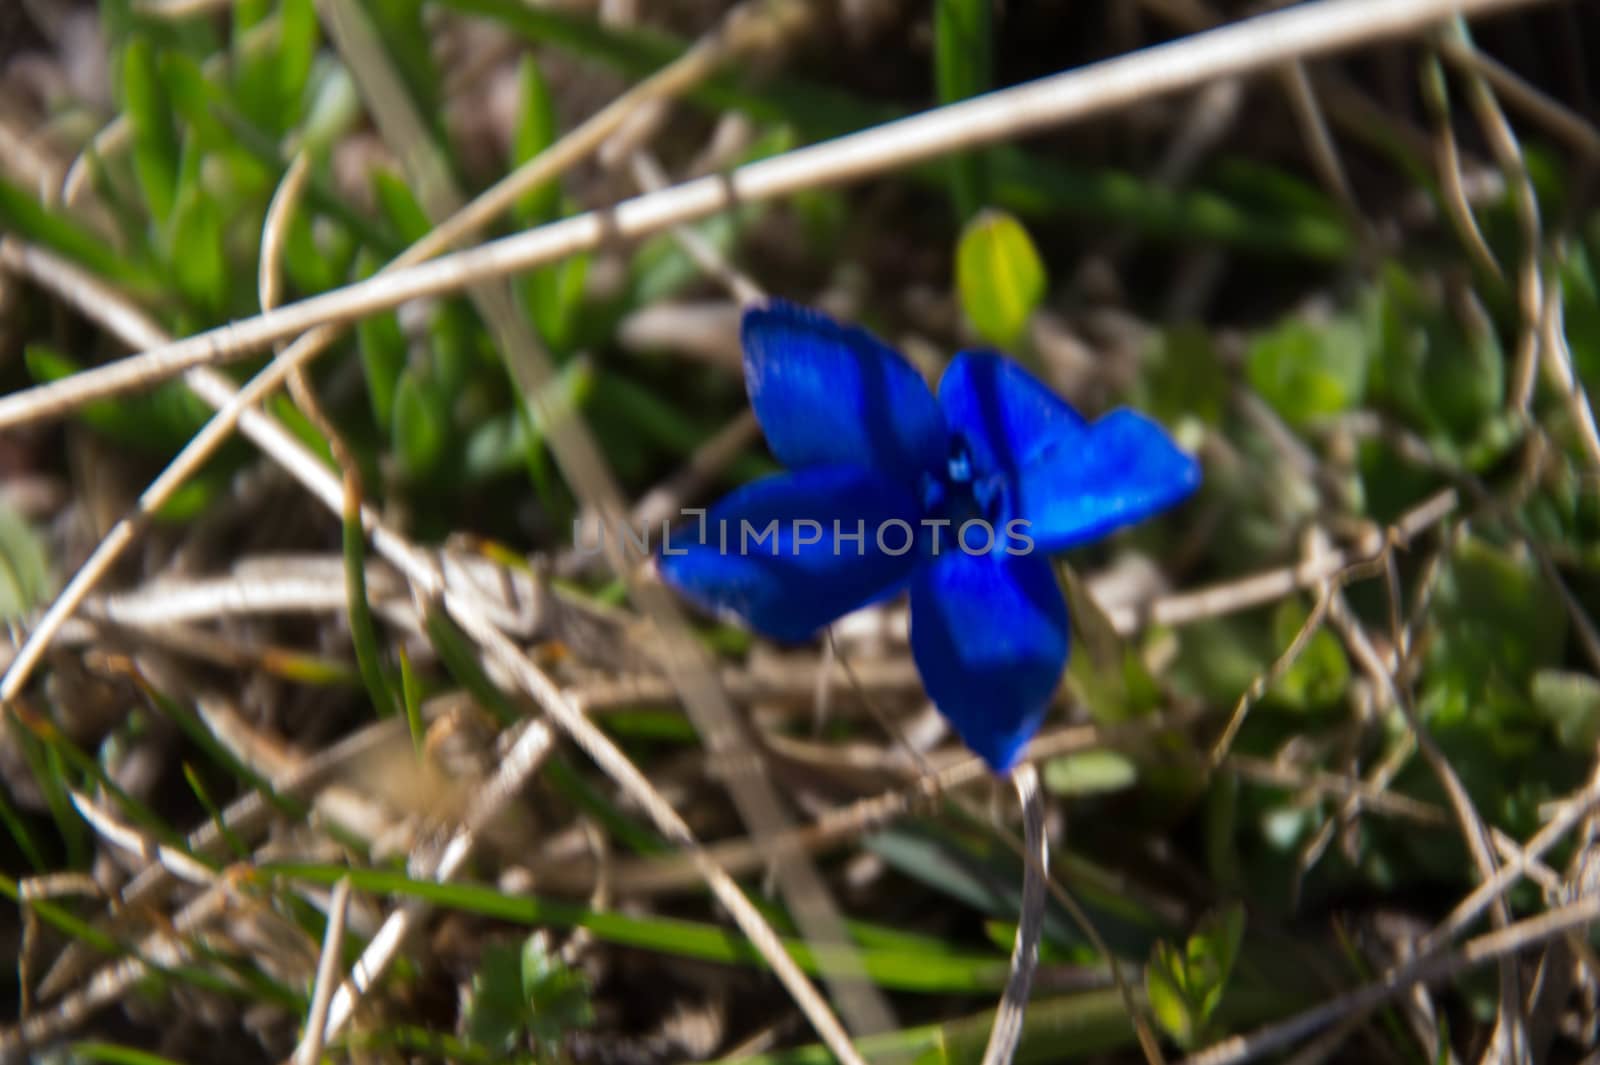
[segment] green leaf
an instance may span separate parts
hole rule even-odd
[[[1136,1051],[1136,1036],[1119,991],[1109,988],[1068,995],[1032,998],[1022,1020],[1022,1040],[1015,1059],[1017,1065],[1051,1065],[1058,1062],[1124,1060],[1130,1055],[1114,1053],[1120,1050]],[[993,1008],[982,1012],[862,1038],[855,1046],[868,1061],[910,1061],[917,1065],[967,1065],[981,1061],[995,1020]],[[1311,1004],[1305,997],[1276,987],[1271,992],[1239,997],[1239,1008],[1230,1010],[1230,1022],[1241,1030],[1286,1015]],[[833,1065],[836,1060],[826,1047],[816,1044],[730,1060],[730,1065]]]
[[[1565,331],[1575,369],[1590,396],[1600,393],[1600,283],[1589,247],[1580,242],[1574,244],[1560,265],[1560,282],[1562,290]]]
[[[934,16],[935,30],[935,72],[939,103],[947,104],[981,94],[990,87],[992,75],[992,0],[936,0]],[[961,153],[950,160],[952,196],[959,221],[971,219],[990,199],[986,152]]]
[[[299,210],[292,215],[285,229],[283,249],[283,266],[289,281],[302,294],[315,294],[338,287],[353,257],[354,248],[347,231],[327,220],[319,226],[309,211]],[[319,242],[319,231],[324,240]]]
[[[0,623],[19,621],[25,618],[50,595],[54,583],[48,554],[43,540],[16,509],[0,499]]]
[[[274,16],[271,4],[251,3],[235,6],[231,75],[231,101],[257,126],[277,136],[292,128],[302,115],[304,92],[319,41],[319,28],[312,0],[283,0]]]
[[[233,6],[233,26],[235,39],[245,36],[250,30],[263,23],[271,13],[272,0],[236,0]]]
[[[1185,325],[1158,332],[1143,363],[1139,385],[1144,391],[1138,405],[1165,423],[1174,424],[1183,418],[1193,416],[1212,426],[1221,424],[1231,387],[1227,371],[1217,356],[1209,331],[1200,325]]]
[[[450,433],[448,409],[440,392],[433,382],[426,380],[408,368],[401,375],[397,383],[393,403],[392,440],[401,468],[407,477],[419,480],[427,479],[437,472],[449,445]]]
[[[478,371],[493,364],[492,350],[487,344],[485,331],[473,308],[464,300],[450,300],[441,304],[428,323],[428,349],[431,353],[432,383],[448,403],[453,405],[462,394]]]
[[[1474,440],[1503,405],[1506,360],[1496,332],[1482,315],[1474,316],[1446,303],[1442,294],[1412,278],[1399,265],[1389,263],[1373,296],[1373,316],[1376,326],[1376,348],[1371,380],[1373,396],[1411,421],[1426,435],[1465,443]]]
[[[285,126],[298,119],[302,109],[299,105],[305,92],[320,41],[320,27],[313,0],[282,0],[279,15],[279,40],[277,70],[279,100],[286,110]]]
[[[558,132],[552,96],[532,53],[524,56],[518,71],[519,98],[520,104],[512,141],[512,160],[514,165],[520,166],[544,151],[554,142]],[[559,212],[561,197],[559,182],[552,180],[530,191],[518,200],[513,210],[513,216],[521,226],[528,227],[553,219]]]
[[[510,1049],[530,1018],[529,1003],[522,990],[520,951],[509,943],[493,943],[483,949],[478,968],[472,979],[464,1018],[467,1034],[472,1042],[485,1045],[504,1052]]]
[[[359,122],[362,116],[360,96],[349,70],[342,64],[329,62],[313,66],[314,79],[300,132],[302,147],[318,155],[324,155]]]
[[[1236,963],[1244,931],[1244,912],[1242,906],[1234,905],[1223,911],[1209,915],[1189,938],[1182,952],[1167,942],[1158,942],[1153,948],[1151,961],[1146,971],[1146,988],[1152,1010],[1159,1024],[1179,1044],[1186,1047],[1204,1040]]]
[[[1533,675],[1531,687],[1534,706],[1549,720],[1562,747],[1576,754],[1591,755],[1600,736],[1600,680],[1587,674],[1551,669],[1541,669]]]
[[[539,446],[544,432],[530,404],[524,404],[525,410],[515,410],[484,420],[471,431],[464,450],[464,473],[470,480],[483,480],[510,473],[528,462],[530,451]],[[581,408],[594,385],[593,367],[582,360],[573,360],[559,370],[556,380],[543,397],[546,407],[564,415]]]
[[[1187,1047],[1194,1042],[1195,1024],[1185,985],[1186,975],[1181,955],[1169,944],[1163,941],[1157,943],[1153,949],[1150,963],[1146,967],[1146,993],[1152,1013],[1158,1025],[1180,1046]]]
[[[1237,904],[1208,915],[1187,942],[1186,963],[1191,991],[1197,995],[1201,1023],[1208,1024],[1213,1016],[1232,973],[1243,938],[1245,916],[1243,907]]]
[[[1318,323],[1296,315],[1253,341],[1247,356],[1246,373],[1251,384],[1289,424],[1300,427],[1357,406],[1362,398],[1366,377],[1367,338],[1363,329],[1355,322],[1344,318]]]
[[[1174,688],[1185,695],[1230,705],[1270,663],[1272,655],[1264,637],[1237,618],[1209,618],[1182,627],[1178,633],[1179,653],[1168,678]]]
[[[369,402],[375,424],[381,427],[392,425],[395,394],[407,363],[407,345],[396,314],[391,311],[362,317],[356,324],[357,346],[366,381]],[[370,276],[372,263],[368,259],[357,269],[361,277]]]
[[[167,382],[146,393],[90,401],[79,406],[74,413],[75,417],[113,442],[148,453],[161,454],[176,451],[206,424],[212,412],[208,406],[179,382]],[[24,349],[24,360],[35,381],[45,383],[60,380],[80,371],[81,365],[47,345],[34,343]]]
[[[380,718],[392,715],[396,709],[394,695],[382,667],[382,654],[367,593],[366,578],[366,534],[361,522],[359,500],[347,495],[345,511],[342,517],[342,543],[350,629],[359,671],[375,712]]]
[[[193,477],[173,492],[172,496],[155,512],[155,517],[162,522],[173,525],[183,525],[195,520],[217,503],[227,486],[226,470],[211,468],[201,475]]]
[[[158,69],[157,55],[152,44],[144,36],[133,36],[127,43],[122,56],[122,81],[123,103],[131,126],[134,169],[151,215],[157,222],[164,223],[171,214],[177,195],[179,168],[179,140],[173,117],[174,111]]]
[[[1274,704],[1298,711],[1307,711],[1334,705],[1343,697],[1350,678],[1350,668],[1340,641],[1324,627],[1320,627],[1303,649],[1299,657],[1270,690],[1269,697]],[[1283,601],[1273,613],[1273,641],[1280,652],[1287,649],[1307,619],[1309,611],[1297,598]]]
[[[525,289],[530,314],[541,337],[552,350],[558,353],[565,353],[571,350],[578,329],[590,256],[581,253],[535,271],[527,276]]]
[[[523,997],[532,1010],[526,1026],[549,1058],[555,1058],[561,1037],[568,1031],[589,1026],[594,1020],[588,984],[582,974],[570,968],[558,957],[549,953],[545,936],[534,934],[524,941],[521,958],[521,984]]]
[[[104,278],[134,286],[142,293],[156,292],[157,286],[147,268],[128,259],[106,245],[105,241],[64,213],[48,209],[27,192],[0,176],[0,229],[6,229],[18,236],[45,246],[84,265]]]
[[[380,168],[372,172],[371,179],[375,198],[382,211],[406,244],[414,244],[427,234],[432,227],[429,218],[417,201],[405,179],[391,170]]]
[[[160,59],[163,82],[173,106],[197,144],[208,150],[220,149],[230,145],[232,139],[225,124],[214,113],[213,108],[224,98],[206,77],[198,61],[183,52],[165,52]]]
[[[1081,649],[1069,661],[1067,682],[1077,698],[1086,705],[1097,722],[1114,723],[1145,714],[1157,705],[1161,694],[1135,648],[1122,638],[1075,571],[1064,563],[1057,563],[1056,570],[1067,600],[1075,637]]]
[[[228,303],[229,273],[225,247],[225,218],[222,206],[196,185],[183,196],[172,220],[171,245],[171,267],[176,285],[187,299],[210,315],[221,317]]]
[[[978,333],[987,341],[1004,347],[1013,344],[1022,334],[1028,320],[1046,291],[1046,277],[1043,264],[1025,228],[1013,216],[994,209],[979,214],[964,230],[957,246],[957,283],[963,311]]]
[[[1138,778],[1137,766],[1126,756],[1112,750],[1094,750],[1051,759],[1044,767],[1043,779],[1045,787],[1055,794],[1065,796],[1078,796],[1109,793],[1126,789],[1134,785]]]
[[[1557,593],[1547,584],[1533,559],[1503,550],[1474,537],[1463,538],[1440,576],[1432,614],[1436,630],[1430,643],[1429,672],[1431,678],[1448,680],[1473,698],[1492,681],[1522,693],[1535,671],[1560,665],[1564,654],[1567,621]]]

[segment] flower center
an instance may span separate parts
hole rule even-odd
[[[924,518],[947,523],[937,529],[939,552],[957,548],[961,529],[970,522],[978,522],[989,530],[988,534],[976,527],[969,532],[965,543],[977,546],[991,536],[997,540],[1003,537],[1006,496],[1004,480],[997,474],[986,474],[976,468],[968,443],[961,434],[953,434],[946,466],[941,475],[925,474],[922,495]]]

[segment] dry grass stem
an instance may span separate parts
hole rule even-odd
[[[1045,833],[1045,813],[1037,773],[1031,765],[1025,763],[1013,771],[1012,778],[1024,819],[1025,856],[1020,914],[1011,961],[1011,969],[982,1060],[984,1065],[1010,1065],[1023,1032],[1023,1023],[1034,973],[1037,966],[1045,903],[1045,884],[1048,877],[1048,843]]]
[[[343,945],[345,922],[351,894],[351,880],[345,876],[335,887],[328,910],[328,919],[314,983],[311,1003],[301,1041],[291,1060],[293,1065],[314,1065],[321,1060],[330,1003],[334,992]]]
[[[747,203],[760,202],[815,188],[847,183],[954,152],[1017,139],[1040,130],[1216,80],[1418,32],[1447,17],[1506,10],[1535,0],[1421,0],[1400,6],[1385,0],[1318,0],[996,92],[744,166],[724,176],[702,178],[622,202],[607,211],[584,214],[293,303],[278,310],[144,351],[140,355],[0,398],[0,429],[56,418],[94,398],[151,385],[192,368],[232,360],[320,326],[348,322],[416,299],[453,293],[619,240],[634,240]]]

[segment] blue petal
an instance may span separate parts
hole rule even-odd
[[[675,529],[663,543],[659,563],[663,578],[691,600],[712,611],[735,613],[758,631],[778,640],[801,641],[837,617],[900,590],[916,563],[918,552],[910,549],[919,514],[912,493],[895,481],[863,468],[833,466],[773,476],[745,485],[708,510],[702,542],[697,521]],[[889,526],[879,537],[879,530],[897,519],[907,527]],[[819,534],[816,543],[798,542]]]
[[[1179,449],[1159,424],[1131,410],[1116,410],[1095,421],[1078,439],[1047,442],[1025,459],[1014,487],[1018,502],[1016,514],[1030,523],[1029,534],[1036,540],[1037,549],[1049,554],[1095,539],[1182,502],[1198,487],[1201,478],[1199,463]]]
[[[996,772],[1008,771],[1040,726],[1069,656],[1068,610],[1049,564],[1041,555],[970,554],[957,550],[930,559],[913,575],[911,595],[911,648],[930,697],[966,744]]]
[[[940,467],[947,456],[944,417],[921,375],[905,358],[860,328],[844,326],[823,315],[779,300],[744,313],[742,329],[746,383],[751,404],[775,456],[789,468],[844,464],[865,465],[914,485],[922,473]]]
[[[1180,502],[1194,491],[1200,480],[1199,464],[1179,449],[1158,424],[1132,411],[1117,410],[1089,424],[1068,404],[1019,365],[993,353],[966,352],[955,359],[941,380],[939,398],[952,432],[961,433],[980,471],[1002,475],[1008,488],[1007,517],[1024,519],[1038,551],[1053,553],[1102,536]]]
[[[1012,481],[1023,458],[1046,441],[1076,438],[1087,425],[1074,409],[1019,364],[995,352],[969,351],[958,354],[941,377],[938,397],[950,431],[962,435],[978,474],[999,474]]]

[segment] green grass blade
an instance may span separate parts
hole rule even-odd
[[[990,87],[992,75],[992,9],[989,0],[936,0],[934,17],[935,29],[935,76],[938,100],[943,105],[981,94]],[[989,202],[990,191],[985,153],[980,152],[959,153],[949,161],[951,193],[959,222],[965,223]]]
[[[44,872],[48,867],[38,843],[34,839],[21,813],[16,809],[6,788],[0,786],[0,820],[32,869],[36,872]]]
[[[84,1061],[105,1063],[105,1065],[181,1065],[172,1059],[150,1052],[117,1044],[97,1041],[83,1041],[71,1044],[70,1051],[74,1058]]]
[[[762,965],[761,955],[747,939],[721,927],[673,918],[641,917],[591,910],[578,905],[521,895],[507,895],[486,886],[416,880],[395,872],[321,865],[278,864],[261,867],[264,874],[327,885],[348,874],[356,888],[374,893],[397,894],[439,906],[529,926],[550,925],[585,928],[598,938],[620,945],[725,964]],[[1003,986],[1010,968],[1004,955],[962,955],[952,953],[872,949],[855,951],[867,978],[887,989],[926,993],[991,993]],[[848,971],[845,958],[829,950],[819,951],[795,940],[785,940],[785,947],[804,970],[813,975]]]
[[[122,54],[122,84],[123,102],[132,132],[132,151],[135,174],[151,215],[157,223],[164,224],[171,215],[176,201],[179,181],[179,135],[173,120],[173,108],[160,73],[157,53],[149,40],[142,36],[134,36],[128,40]]]
[[[228,827],[220,809],[212,799],[194,767],[186,761],[182,767],[184,776],[192,792],[205,810],[207,815],[237,860],[246,860],[249,856],[249,850],[232,830]]]
[[[378,718],[391,717],[396,711],[394,694],[382,668],[382,655],[368,597],[365,576],[365,533],[360,516],[360,494],[347,475],[345,489],[345,504],[342,522],[342,542],[350,631],[359,672]]]
[[[26,240],[40,244],[78,262],[106,280],[128,285],[141,294],[157,291],[158,286],[148,268],[125,258],[107,246],[103,240],[64,214],[47,208],[18,186],[0,177],[0,229],[7,229]]]
[[[402,645],[397,645],[399,665],[402,703],[414,749],[420,756],[425,739],[425,726],[422,716],[421,705],[423,694],[420,681],[416,675],[409,656]]]

